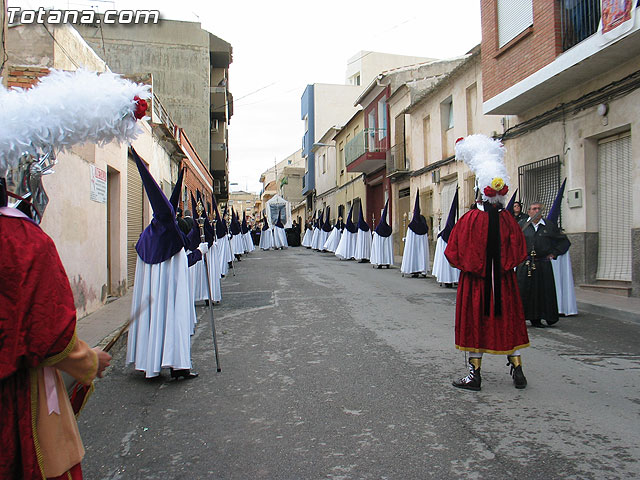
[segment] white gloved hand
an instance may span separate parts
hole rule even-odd
[[[209,248],[207,243],[205,242],[202,243],[201,242],[197,248],[202,254],[202,255],[206,255],[204,254],[207,253]]]

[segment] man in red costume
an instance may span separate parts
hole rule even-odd
[[[523,373],[519,349],[529,346],[528,334],[514,268],[527,257],[525,239],[519,226],[511,214],[501,207],[508,191],[506,169],[502,160],[504,149],[500,143],[482,135],[473,135],[456,143],[456,157],[465,161],[475,173],[482,199],[454,225],[445,253],[450,264],[461,271],[457,292],[455,330],[455,347],[469,353],[469,375],[453,382],[455,387],[477,391],[481,389],[481,362],[483,353],[506,354],[515,388],[526,388],[527,381]]]
[[[111,359],[109,354],[97,348],[92,349],[76,336],[76,312],[69,282],[53,242],[38,226],[49,199],[41,185],[41,176],[52,172],[56,153],[83,143],[107,144],[112,141],[129,142],[135,138],[140,130],[135,121],[145,116],[150,87],[138,85],[110,72],[99,74],[82,69],[74,72],[52,71],[31,88],[6,90],[0,84],[0,123],[3,127],[0,132],[0,413],[0,479],[82,479],[80,464],[84,454],[74,414],[79,411],[94,378],[101,376]],[[77,380],[72,406],[59,371],[65,371]],[[87,109],[86,105],[98,100],[95,93],[100,91],[99,108]],[[10,180],[15,193],[8,193],[6,178]],[[9,204],[9,195],[19,201]]]
[[[65,371],[87,387],[109,365],[110,355],[98,348],[90,349],[86,343],[76,337],[76,312],[69,282],[53,242],[33,221],[16,209],[7,207],[6,203],[0,209],[0,401],[2,407],[2,421],[0,425],[0,479],[82,478],[80,463],[84,453],[73,411],[59,371]]]

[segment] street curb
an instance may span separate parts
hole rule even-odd
[[[640,316],[638,313],[606,306],[598,305],[580,301],[576,301],[579,311],[582,311],[615,319],[618,319],[635,323],[640,324]]]
[[[100,341],[98,343],[96,346],[108,352],[115,344],[128,330],[128,323],[123,324],[125,325],[119,327],[111,332]]]

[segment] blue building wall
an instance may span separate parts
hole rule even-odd
[[[302,195],[306,195],[315,189],[315,167],[314,154],[311,150],[313,145],[315,136],[314,131],[314,85],[307,85],[301,99],[301,119],[308,118],[308,129],[303,136],[302,147],[302,155],[306,160],[307,169],[303,183]]]

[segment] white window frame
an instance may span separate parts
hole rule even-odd
[[[387,134],[387,123],[386,108],[386,104],[385,99],[379,99],[377,106],[378,114],[377,112],[378,120],[378,139],[379,141],[385,138]]]

